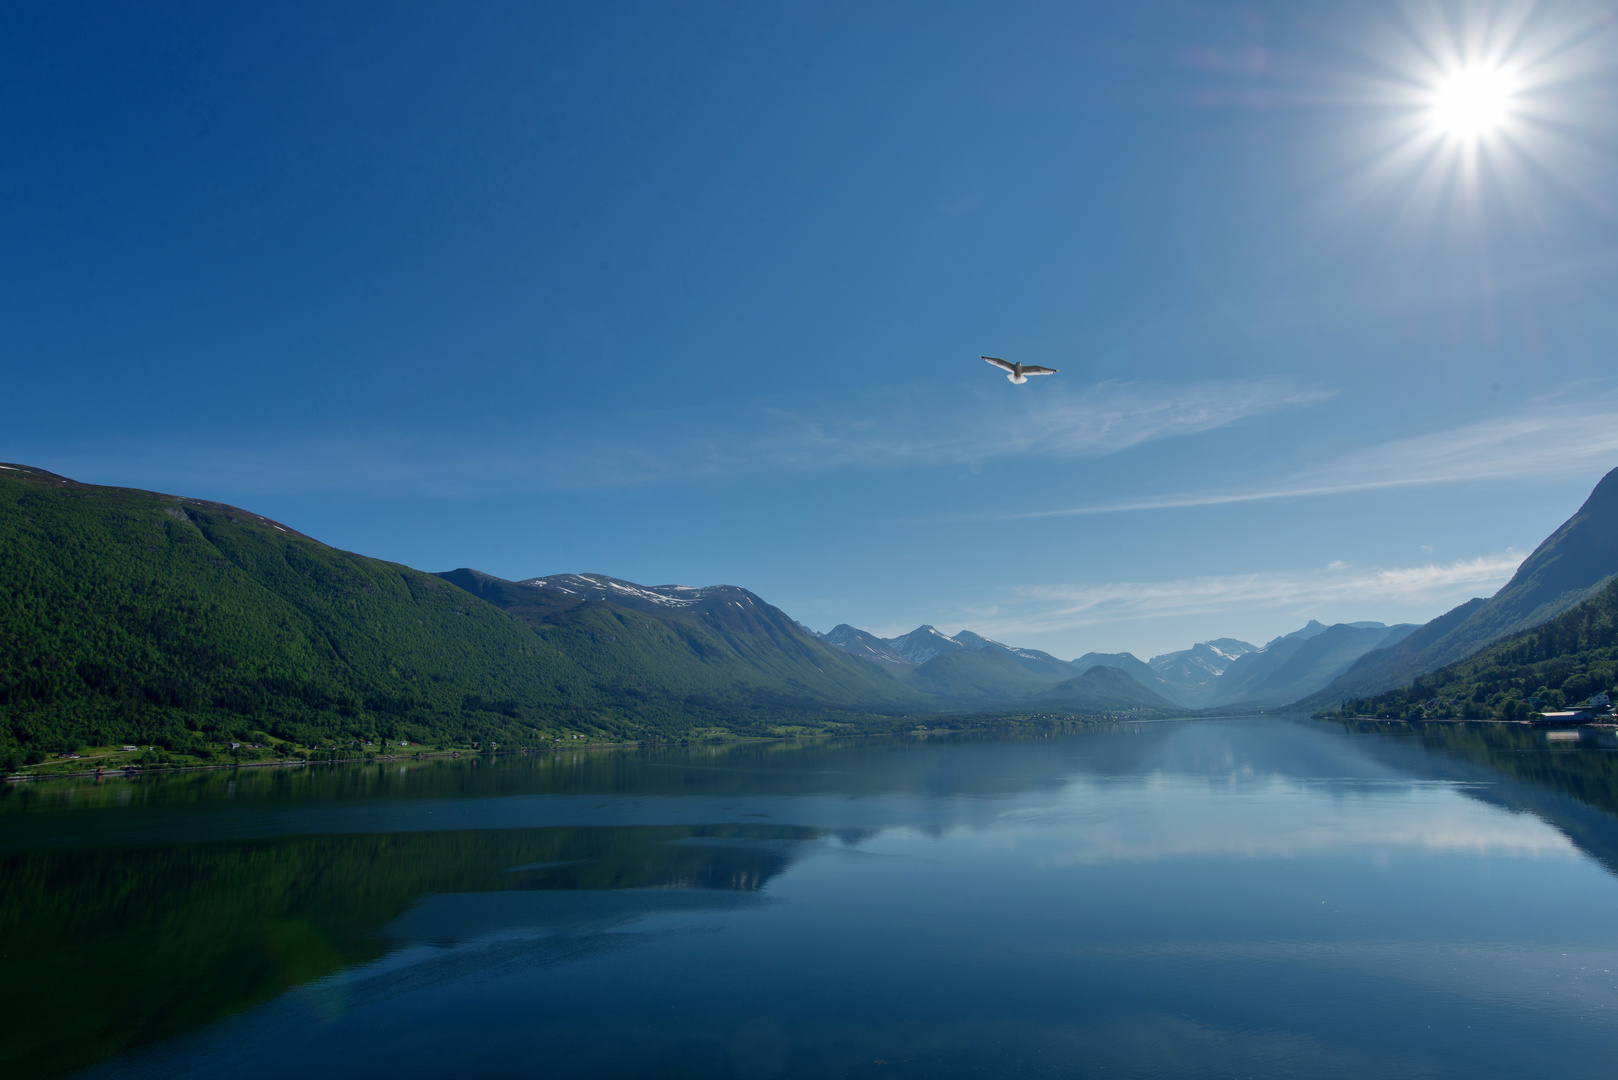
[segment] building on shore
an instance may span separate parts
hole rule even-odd
[[[1565,726],[1589,723],[1594,720],[1594,712],[1588,709],[1573,709],[1546,712],[1533,720],[1534,724],[1552,726]]]

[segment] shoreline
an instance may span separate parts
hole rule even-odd
[[[528,747],[509,750],[482,751],[473,749],[349,757],[260,761],[168,766],[103,768],[99,773],[93,769],[42,773],[16,773],[3,776],[5,783],[35,782],[60,779],[89,779],[130,778],[148,775],[255,768],[289,768],[388,761],[403,761],[466,756],[473,757],[556,753],[572,750],[640,749],[650,746],[677,746],[710,743],[723,744],[775,742],[793,739],[860,738],[906,734],[941,735],[970,731],[971,727],[918,727],[900,730],[819,732],[770,735],[714,736],[673,740],[629,740],[618,742],[592,742],[576,741],[566,746]],[[1139,722],[1232,718],[1239,715],[1264,715],[1260,713],[1240,713],[1229,716],[1187,716],[1154,718],[1094,716],[1051,716],[1043,722],[1079,723]],[[999,717],[990,726],[1020,726],[1031,721],[1011,717]]]
[[[307,760],[293,759],[212,764],[143,767],[133,766],[45,773],[15,773],[4,776],[6,783],[77,778],[137,777],[145,775],[237,769],[302,767],[386,761],[406,761],[432,758],[475,757],[561,752],[563,747],[541,749],[531,748],[489,751],[470,750],[460,751],[435,751],[423,753],[311,759]],[[565,749],[595,749],[638,748],[648,744],[641,741],[619,743],[583,743]]]
[[[1503,720],[1488,718],[1421,718],[1417,719],[1367,716],[1324,716],[1316,714],[1310,718],[1321,721],[1345,721],[1412,724],[1425,723],[1457,724],[1468,723],[1523,726],[1548,730],[1574,730],[1582,728],[1608,729],[1618,727],[1618,718],[1572,724],[1552,724],[1538,723],[1528,720]]]

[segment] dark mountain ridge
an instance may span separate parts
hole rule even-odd
[[[1297,631],[1273,639],[1262,647],[1242,655],[1232,662],[1222,674],[1219,689],[1220,696],[1227,700],[1237,700],[1261,684],[1285,664],[1304,643],[1328,628],[1312,618],[1304,627]]]
[[[884,639],[844,624],[819,637],[823,641],[858,656],[884,662],[915,686],[928,688],[928,693],[969,693],[974,701],[988,700],[990,683],[996,683],[1004,700],[1011,701],[1034,683],[1011,675],[1002,663],[993,668],[1003,673],[992,678],[977,660],[940,661],[943,656],[992,650],[1006,655],[1035,677],[1055,685],[1100,665],[1123,670],[1157,699],[1184,710],[1248,705],[1267,707],[1285,703],[1325,685],[1371,648],[1395,642],[1414,627],[1390,628],[1381,623],[1367,621],[1328,627],[1312,619],[1306,626],[1258,648],[1236,638],[1215,639],[1144,662],[1129,653],[1090,653],[1068,662],[1042,651],[1007,645],[965,629],[950,637],[928,624],[900,637]],[[981,674],[968,691],[953,673],[970,670]],[[1293,663],[1293,657],[1318,635],[1327,638]],[[913,675],[905,670],[939,663],[931,673]],[[924,659],[918,662],[900,652],[902,648]]]
[[[1401,640],[1417,629],[1412,623],[1389,627],[1378,623],[1369,625],[1336,624],[1298,643],[1284,659],[1255,684],[1231,689],[1231,695],[1227,700],[1256,705],[1283,705],[1331,681],[1369,651]]]
[[[988,643],[976,650],[925,627],[901,641],[912,657],[846,627],[841,644],[869,645],[869,657],[821,639],[751,592],[736,586],[645,586],[600,574],[564,574],[510,581],[466,567],[436,575],[333,548],[260,514],[208,500],[85,484],[25,465],[6,464],[0,471],[0,744],[7,754],[130,742],[206,758],[234,739],[309,748],[393,741],[463,746],[475,740],[527,745],[571,734],[624,738],[678,736],[711,724],[761,734],[781,725],[860,724],[913,715],[1024,707],[1034,695],[1073,675],[1067,665],[1045,654]],[[1069,712],[1114,711],[1115,693],[1092,705],[1076,687],[1064,701]],[[921,656],[962,658],[928,667]]]
[[[865,631],[859,630],[845,623],[837,626],[825,634],[819,635],[822,640],[851,654],[899,668],[908,668],[916,665],[913,661],[892,649],[887,642]]]
[[[1176,687],[1181,698],[1195,707],[1213,706],[1218,699],[1221,675],[1240,657],[1256,650],[1254,645],[1232,638],[1221,638],[1195,644],[1189,649],[1154,657],[1146,663],[1158,675]]]
[[[1325,688],[1296,702],[1299,708],[1334,708],[1346,699],[1376,695],[1468,656],[1498,640],[1550,620],[1600,591],[1618,572],[1618,468],[1605,475],[1582,506],[1526,559],[1506,586],[1489,599],[1474,598],[1429,623],[1395,644],[1369,652]]]
[[[8,464],[0,476],[0,738],[14,746],[126,741],[184,748],[265,732],[306,746],[346,738],[494,737],[594,722],[601,703],[579,666],[499,610],[427,573],[333,549],[273,520],[228,505],[146,491],[84,484],[27,466]]]
[[[1460,719],[1523,720],[1535,712],[1578,704],[1595,693],[1618,694],[1618,581],[1612,581],[1590,598],[1539,625],[1501,639],[1470,656],[1422,676],[1402,688],[1346,702],[1325,714],[1396,719]]]
[[[777,608],[740,586],[644,586],[599,574],[567,574],[510,581],[464,568],[437,575],[464,587],[528,624],[543,638],[565,652],[613,696],[629,700],[672,698],[682,707],[745,713],[758,705],[794,710],[887,712],[928,709],[934,704],[896,679],[884,666],[822,642]]]
[[[1124,671],[1142,686],[1184,708],[1195,707],[1181,697],[1179,689],[1145,663],[1130,653],[1104,653],[1090,652],[1072,661],[1071,666],[1080,674],[1095,667],[1108,666]]]
[[[1057,712],[1083,701],[1088,709],[1106,708],[1120,710],[1139,710],[1162,713],[1173,713],[1175,704],[1144,686],[1122,669],[1107,665],[1095,665],[1079,675],[1050,687],[1035,697],[1033,706]]]
[[[1001,651],[1011,656],[1014,661],[1033,674],[1050,679],[1066,679],[1072,677],[1073,671],[1071,664],[1043,651],[1010,646],[985,638],[970,631],[962,631],[953,639],[970,649],[988,649]]]
[[[845,625],[817,636],[753,593],[737,586],[646,586],[599,574],[563,574],[512,581],[465,568],[434,575],[331,548],[279,522],[223,503],[84,484],[27,466],[6,465],[0,484],[0,742],[28,746],[53,739],[193,745],[264,733],[302,745],[398,736],[417,741],[536,741],[566,731],[625,737],[677,734],[706,723],[763,731],[771,724],[854,723],[928,713],[1027,709],[1167,715],[1183,708],[1279,705],[1331,680],[1333,689],[1411,669],[1537,625],[1600,589],[1618,571],[1618,469],[1604,478],[1578,513],[1546,540],[1495,598],[1470,602],[1420,628],[1313,622],[1260,648],[1229,637],[1142,662],[1130,654],[1088,654],[1071,662],[964,631],[950,638],[930,625],[888,640]]]
[[[969,647],[929,625],[923,625],[909,633],[892,639],[882,639],[891,650],[915,664],[921,664],[944,652],[961,650]]]
[[[1055,680],[1030,672],[1007,650],[986,649],[962,649],[940,653],[905,674],[907,684],[938,698],[956,701],[972,707],[993,707],[1028,698],[1050,686]]]
[[[823,641],[856,656],[887,663],[906,684],[939,703],[950,703],[959,708],[1036,708],[1042,710],[1132,711],[1146,715],[1169,715],[1185,706],[1171,695],[1173,689],[1132,656],[1089,654],[1080,661],[1067,662],[1043,651],[1010,646],[967,630],[950,637],[928,624],[906,634],[887,640],[844,624],[818,637]],[[1171,693],[1165,693],[1117,670],[1129,662],[1145,671],[1145,677]],[[1114,674],[1103,673],[1088,679],[1079,676],[1102,666],[1127,680],[1128,690],[1121,690]]]

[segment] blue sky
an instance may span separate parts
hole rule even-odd
[[[507,577],[594,570],[647,583],[740,583],[820,630],[842,621],[890,635],[926,621],[1073,656],[1092,649],[1152,654],[1224,634],[1260,642],[1312,619],[1420,621],[1497,586],[1618,461],[1618,4],[642,5],[35,5],[0,9],[0,363],[6,398],[0,455],[92,481],[185,493],[252,507],[338,546],[432,570],[468,565]],[[1456,72],[1494,71],[1510,90],[1498,126],[1464,136],[1434,120],[1434,96]],[[1060,367],[1061,375],[1012,387],[979,353]]]

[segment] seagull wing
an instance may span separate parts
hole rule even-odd
[[[981,358],[993,365],[998,367],[1006,371],[1011,372],[1015,370],[1014,365],[1002,359],[988,356],[982,356]]]
[[[1059,373],[1057,369],[1050,368],[1036,365],[1025,365],[1020,369],[1024,375],[1046,375]]]

